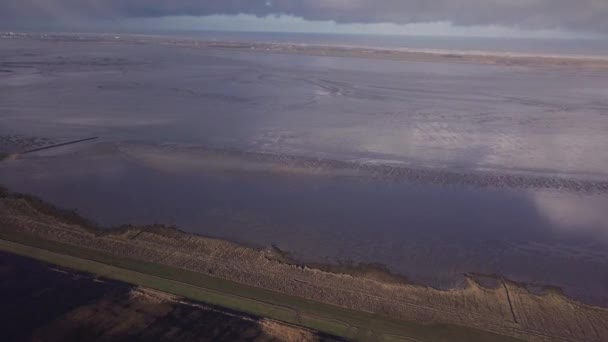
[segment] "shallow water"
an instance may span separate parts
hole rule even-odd
[[[608,306],[604,289],[608,283],[608,153],[608,124],[608,71],[400,62],[379,60],[237,53],[146,45],[66,43],[11,41],[0,46],[0,68],[13,71],[0,74],[0,134],[48,137],[54,142],[99,135],[101,140],[27,155],[0,164],[0,183],[14,190],[36,194],[59,205],[72,208],[106,226],[128,223],[173,223],[186,230],[263,247],[274,244],[303,260],[329,262],[347,261],[379,262],[417,282],[443,287],[459,286],[465,272],[499,273],[519,281],[557,285],[578,298]]]
[[[14,71],[0,75],[0,134],[71,137],[95,135],[106,139],[188,143],[205,146],[360,160],[471,170],[486,169],[563,174],[607,179],[608,154],[600,153],[608,144],[608,72],[595,70],[524,68],[461,64],[413,63],[381,60],[219,52],[210,50],[118,43],[100,47],[93,43],[10,41],[0,47],[1,67]]]

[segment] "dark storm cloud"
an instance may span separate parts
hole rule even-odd
[[[63,23],[99,19],[114,19],[144,17],[158,17],[174,15],[249,14],[260,16],[283,14],[293,15],[311,20],[332,20],[342,23],[368,23],[389,22],[401,24],[418,22],[449,21],[462,26],[479,25],[494,25],[515,26],[525,28],[554,28],[575,29],[600,32],[608,32],[608,0],[0,0],[0,25],[27,23]]]

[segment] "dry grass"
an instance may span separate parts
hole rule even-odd
[[[110,294],[99,300],[78,308],[58,318],[35,333],[32,340],[47,341],[57,341],[76,340],[79,336],[91,341],[103,341],[136,339],[153,340],[173,339],[182,341],[219,340],[264,341],[320,341],[321,339],[315,332],[268,320],[259,321],[250,317],[221,312],[209,307],[179,301],[177,297],[171,296],[147,289],[136,288],[127,296]]]
[[[25,197],[5,196],[0,199],[0,222],[5,232],[11,231],[110,253],[117,256],[174,267],[257,287],[347,308],[374,313],[382,316],[422,323],[447,323],[476,328],[533,341],[608,341],[608,310],[579,303],[553,291],[539,296],[532,294],[522,285],[507,281],[501,287],[487,288],[470,279],[464,289],[445,291],[406,283],[388,275],[378,276],[378,270],[340,273],[288,264],[274,257],[268,257],[268,252],[245,247],[226,241],[196,236],[161,227],[146,229],[127,227],[110,233],[100,234],[78,225],[77,221],[63,215],[55,216],[47,211],[40,212],[38,205],[33,205]]]
[[[269,320],[261,320],[260,325],[265,334],[274,338],[278,340],[288,342],[311,341],[319,341],[318,337],[316,336],[310,331],[279,323],[280,322]]]

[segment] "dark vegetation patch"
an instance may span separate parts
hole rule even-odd
[[[152,341],[168,340],[191,341],[282,341],[281,335],[275,336],[262,327],[263,318],[211,305],[182,300],[153,291],[137,289],[126,283],[96,277],[87,273],[77,272],[21,256],[0,252],[0,299],[4,308],[0,312],[0,327],[5,341]],[[312,336],[321,341],[338,341],[342,339],[275,322],[280,332],[305,336]]]
[[[24,200],[36,210],[43,214],[53,217],[65,223],[78,225],[84,228],[97,231],[95,230],[99,227],[96,224],[80,215],[76,210],[70,210],[61,208],[44,201],[34,196],[26,194],[9,192],[5,187],[0,186],[0,198]]]
[[[3,341],[19,341],[28,340],[31,333],[35,330],[49,324],[58,317],[83,305],[87,305],[110,293],[115,294],[126,293],[131,289],[130,285],[113,281],[96,282],[92,275],[70,271],[66,272],[57,271],[57,268],[49,264],[3,252],[0,252],[0,282],[0,300],[2,304],[2,310],[0,310],[0,323]]]

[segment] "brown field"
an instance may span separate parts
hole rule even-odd
[[[168,294],[115,281],[104,279],[11,254],[0,252],[0,297],[4,310],[0,314],[0,326],[5,341],[153,341],[168,340],[191,341],[252,341],[259,342],[282,341],[332,341],[336,339],[316,332],[275,321],[198,303]]]
[[[531,341],[608,341],[608,310],[583,304],[570,299],[555,289],[548,289],[539,295],[529,292],[525,286],[499,277],[489,277],[496,286],[481,286],[490,282],[479,277],[469,276],[466,288],[446,291],[411,284],[390,276],[379,276],[374,272],[333,272],[290,264],[274,251],[253,249],[226,241],[201,237],[162,227],[125,227],[119,230],[102,232],[88,225],[86,221],[66,211],[62,211],[30,197],[12,194],[5,191],[0,199],[0,237],[18,242],[25,236],[104,252],[128,260],[139,260],[152,264],[166,266],[254,287],[260,289],[259,297],[268,296],[266,290],[364,312],[405,322],[415,322],[423,324],[446,324],[473,328]],[[306,315],[297,319],[315,321],[315,316]],[[356,336],[367,332],[350,331],[353,337],[364,339]],[[297,305],[313,305],[305,300]],[[391,340],[390,335],[383,335],[383,339]]]

